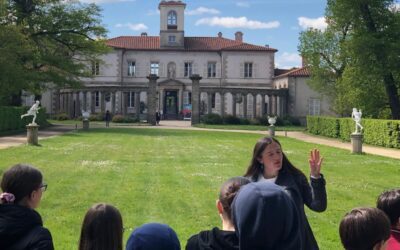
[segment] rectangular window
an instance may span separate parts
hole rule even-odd
[[[209,62],[208,64],[207,71],[207,75],[209,78],[213,78],[216,77],[216,63],[214,62]]]
[[[128,92],[128,98],[127,103],[128,107],[134,107],[135,99],[135,92]]]
[[[101,92],[97,91],[95,93],[95,106],[98,107],[100,106],[100,93]]]
[[[176,42],[176,37],[174,36],[168,36],[168,41],[169,43],[173,43]]]
[[[135,76],[136,72],[136,68],[135,61],[128,61],[128,76]]]
[[[184,67],[184,77],[190,77],[192,75],[193,71],[193,64],[190,62],[185,62]]]
[[[253,63],[245,63],[244,66],[244,77],[247,78],[251,78],[253,74],[252,72],[253,68]]]
[[[315,116],[319,116],[320,114],[320,99],[312,98],[310,99],[309,100],[309,115]]]
[[[158,76],[159,72],[159,63],[157,62],[151,62],[150,74],[154,74]]]
[[[212,93],[211,100],[211,108],[215,108],[216,104],[216,94],[214,93]]]
[[[91,67],[92,75],[96,76],[99,75],[99,70],[100,64],[99,66],[99,61],[92,61]]]

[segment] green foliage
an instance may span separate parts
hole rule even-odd
[[[224,124],[231,124],[236,125],[241,124],[241,119],[238,117],[231,115],[225,115],[223,118]]]
[[[60,121],[68,120],[69,118],[69,116],[65,113],[60,113],[55,115],[54,114],[53,119]]]
[[[136,123],[140,122],[140,120],[136,118],[129,116],[118,115],[114,115],[112,118],[112,122],[117,123]]]
[[[26,125],[32,121],[32,116],[25,117],[21,120],[21,115],[25,114],[29,107],[14,107],[0,106],[0,132],[11,131],[24,130]],[[45,108],[41,108],[37,114],[36,123],[42,127],[44,127],[49,125],[46,119],[46,115]]]
[[[100,113],[90,114],[89,121],[104,121],[105,119],[105,114],[101,112]]]
[[[400,148],[400,121],[394,120],[363,119],[362,124],[364,128],[363,132],[364,138],[364,142],[368,144],[373,145],[394,148]],[[313,134],[336,138],[339,138],[345,141],[350,141],[350,135],[354,132],[355,128],[354,121],[350,118],[337,118],[327,117],[307,116],[307,126],[308,132]]]
[[[211,113],[213,114],[208,114],[204,115],[203,119],[202,117],[204,123],[207,124],[223,124],[223,118],[218,114]]]

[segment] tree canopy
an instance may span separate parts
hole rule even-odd
[[[93,4],[81,4],[77,2],[54,0],[12,0],[7,3],[7,10],[0,18],[0,52],[2,56],[0,60],[0,82],[1,86],[0,95],[4,103],[9,103],[11,95],[19,95],[20,91],[24,90],[39,94],[50,85],[65,87],[76,87],[80,85],[79,78],[89,76],[87,68],[88,63],[109,50],[104,41],[106,31],[101,23],[100,8]]]
[[[400,100],[399,96],[400,80],[400,12],[393,7],[395,2],[391,0],[328,0],[325,17],[328,25],[327,29],[323,31],[310,29],[301,33],[299,50],[311,69],[312,75],[309,83],[311,87],[334,98],[334,109],[338,114],[347,115],[351,113],[351,108],[356,106],[363,109],[363,113],[371,117],[379,117],[400,119]]]

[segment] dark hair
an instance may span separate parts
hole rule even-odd
[[[17,204],[25,198],[30,196],[33,191],[38,189],[42,183],[43,178],[41,172],[33,166],[22,164],[16,164],[9,169],[4,172],[1,183],[1,188],[3,192],[12,193],[15,197],[14,203]],[[0,203],[4,203],[1,199]]]
[[[111,205],[103,203],[99,203],[92,206],[87,212],[83,221],[79,245],[79,250],[122,250],[122,243],[123,227],[122,218],[120,213],[117,208]]]
[[[280,142],[276,139],[272,137],[264,137],[260,139],[259,139],[255,145],[254,148],[253,152],[253,156],[249,166],[244,176],[247,177],[251,178],[253,181],[257,180],[258,176],[263,173],[263,169],[258,159],[260,158],[262,154],[266,147],[274,142],[276,142],[281,148],[281,146]],[[280,171],[287,171],[293,174],[299,175],[303,175],[304,177],[304,173],[300,170],[293,166],[291,162],[287,159],[286,155],[282,152],[283,156],[282,165],[282,167]]]
[[[389,218],[392,226],[396,225],[398,223],[400,216],[400,188],[396,189],[394,189],[383,192],[378,198],[377,203],[377,208],[378,208],[385,212],[385,213]]]
[[[388,218],[383,211],[377,208],[355,208],[344,216],[340,223],[339,231],[342,244],[346,250],[372,250],[376,244],[389,239],[390,235],[390,223]]]
[[[227,216],[230,221],[231,219],[231,205],[237,193],[242,186],[247,184],[250,183],[250,180],[244,177],[233,177],[225,182],[221,187],[219,195],[219,199]]]

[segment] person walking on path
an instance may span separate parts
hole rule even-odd
[[[111,120],[111,115],[109,111],[110,110],[107,110],[105,115],[106,127],[109,127],[109,124]]]

